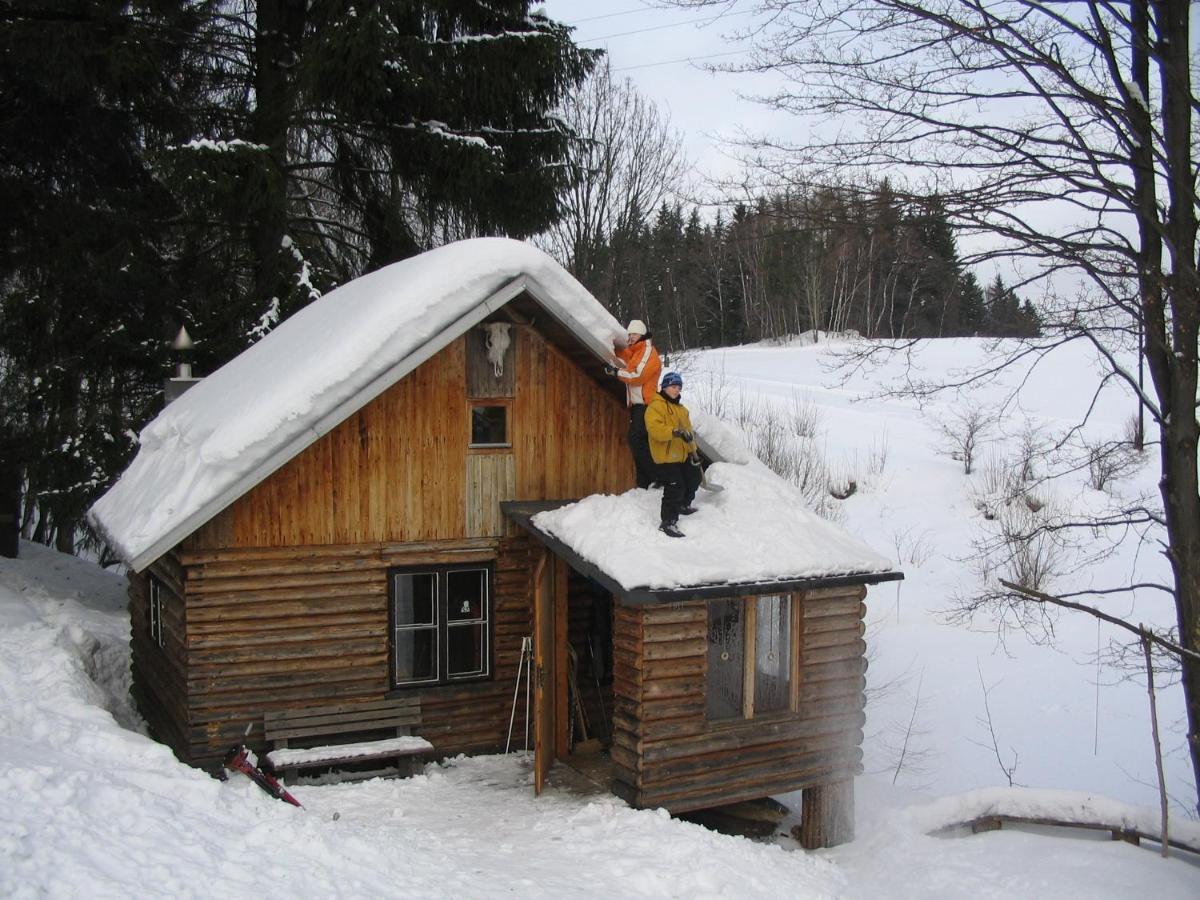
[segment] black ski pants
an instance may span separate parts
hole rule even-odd
[[[686,461],[681,463],[656,464],[656,478],[663,486],[663,493],[661,505],[661,523],[675,525],[683,508],[690,506],[702,481],[702,472],[701,467]]]
[[[650,453],[645,418],[646,405],[641,404],[630,405],[630,417],[627,439],[635,467],[637,488],[648,488],[656,478],[655,465]]]

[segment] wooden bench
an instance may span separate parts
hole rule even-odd
[[[265,757],[272,768],[288,783],[303,770],[316,769],[334,770],[321,775],[317,780],[326,782],[356,780],[404,771],[404,763],[433,750],[431,742],[412,733],[421,723],[419,699],[414,696],[361,703],[266,712],[264,716],[265,735],[273,748]],[[378,768],[364,769],[364,765],[383,760],[391,761],[391,768],[382,770]],[[338,743],[309,746],[314,740],[336,736]],[[356,739],[390,732],[386,738]],[[292,746],[293,741],[299,742],[302,746]]]

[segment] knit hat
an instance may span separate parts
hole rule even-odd
[[[668,372],[663,377],[661,383],[661,388],[665,389],[666,387],[674,385],[680,387],[682,390],[683,382],[682,376],[678,373],[674,372]]]
[[[639,319],[631,320],[627,328],[627,332],[633,334],[644,335],[648,332],[644,322]]]

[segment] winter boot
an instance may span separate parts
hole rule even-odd
[[[681,515],[691,515],[697,512],[699,510],[695,507],[688,505],[679,510]]]
[[[685,536],[684,533],[679,530],[674,522],[663,522],[658,529],[668,536],[675,538],[681,538]]]

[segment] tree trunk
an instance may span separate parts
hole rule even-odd
[[[283,240],[287,233],[287,192],[288,126],[294,103],[293,71],[304,26],[304,5],[281,0],[260,0],[257,5],[257,31],[255,39],[255,105],[250,121],[251,140],[266,147],[267,158],[260,171],[251,223],[254,260],[254,305],[261,310],[269,309],[273,299],[285,300],[286,292]]]

